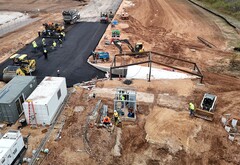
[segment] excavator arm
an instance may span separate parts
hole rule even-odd
[[[113,41],[115,46],[119,49],[119,53],[122,54],[122,48],[120,44],[119,45],[119,41],[115,40],[116,41]]]
[[[134,54],[135,50],[134,48],[127,39],[122,39],[124,40],[117,40],[113,41],[115,46],[119,49],[119,53],[122,54],[122,47],[119,43],[119,42],[122,43],[126,43],[131,52],[133,52]]]
[[[135,52],[135,51],[134,47],[130,44],[129,40],[125,39],[119,41],[122,42],[126,43],[128,47],[131,51],[131,52]]]

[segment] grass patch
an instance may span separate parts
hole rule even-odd
[[[204,3],[210,7],[215,9],[220,12],[230,15],[240,21],[240,0],[197,0],[200,2]]]

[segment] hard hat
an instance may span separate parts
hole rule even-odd
[[[117,112],[115,109],[114,112]]]

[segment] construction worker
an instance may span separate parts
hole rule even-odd
[[[66,37],[65,39],[65,32],[62,31],[60,34],[62,39],[65,41]]]
[[[59,45],[60,49],[62,46],[63,41],[62,40],[61,38],[58,39]]]
[[[36,41],[33,41],[32,44],[35,54],[37,52],[37,48],[38,48]]]
[[[117,111],[115,109],[114,111],[114,120],[116,125],[118,125],[119,121],[119,115]]]
[[[56,48],[57,44],[55,40],[54,40],[52,44],[52,49],[54,50]]]
[[[46,48],[43,49],[43,54],[46,60],[47,58],[48,60],[48,52]]]
[[[124,95],[121,95],[122,104],[122,108],[124,108],[124,102],[125,98]]]
[[[57,70],[57,77],[60,77],[60,70]]]
[[[191,102],[190,101],[189,106],[190,116],[193,117],[195,112],[195,108],[193,103]]]
[[[111,122],[111,119],[107,116],[105,116],[103,120],[103,124],[107,126],[109,126]]]
[[[45,38],[42,38],[42,43],[43,47],[46,47],[46,42]]]

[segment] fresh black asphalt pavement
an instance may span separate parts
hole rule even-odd
[[[41,43],[41,39],[40,37],[35,40],[38,43],[39,49],[37,53],[34,54],[32,44],[30,43],[16,53],[24,53],[28,54],[30,58],[36,59],[37,66],[35,72],[31,74],[37,77],[38,83],[46,76],[57,76],[57,70],[59,70],[59,77],[66,77],[67,82],[67,86],[70,87],[77,83],[90,80],[95,77],[102,78],[105,76],[105,73],[93,67],[87,63],[87,59],[98,44],[107,27],[107,24],[102,24],[98,22],[81,22],[73,26],[69,28],[71,29],[66,33],[66,40],[62,42],[64,47],[60,48],[58,43],[56,50],[52,50],[48,45],[48,59],[45,59],[42,52]],[[0,63],[1,76],[2,77],[2,70],[13,62],[11,60],[7,60],[1,64]],[[53,39],[47,39],[47,44],[51,45]]]

